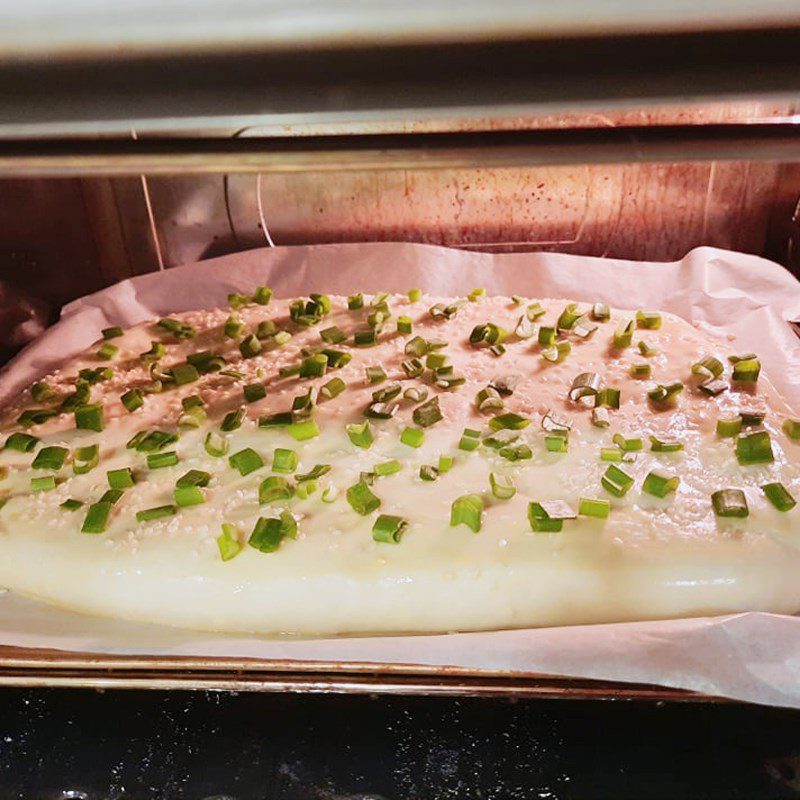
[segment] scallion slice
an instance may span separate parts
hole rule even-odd
[[[334,398],[346,390],[346,383],[339,377],[335,377],[330,380],[321,386],[319,391],[321,396],[330,399]]]
[[[196,469],[192,469],[177,479],[176,484],[177,487],[189,486],[197,486],[204,487],[208,485],[212,475],[206,471]]]
[[[648,363],[633,363],[630,368],[630,376],[637,379],[647,379],[651,377],[651,365]]]
[[[568,394],[569,399],[576,402],[585,397],[589,397],[594,398],[600,390],[602,380],[599,374],[594,372],[585,372],[575,376]]]
[[[120,400],[128,412],[132,412],[143,406],[144,402],[141,390],[137,388],[134,388],[127,391],[120,396]]]
[[[422,297],[422,292],[419,288],[415,288],[408,290],[407,295],[410,303],[415,303],[419,301]]]
[[[272,471],[282,473],[291,473],[296,470],[298,462],[298,457],[296,452],[292,450],[283,448],[275,448],[273,456]]]
[[[36,455],[31,465],[35,469],[48,469],[56,471],[62,468],[64,464],[69,451],[65,448],[57,446],[48,446],[42,448]]]
[[[527,444],[520,444],[518,445],[503,447],[499,449],[498,454],[503,458],[512,462],[522,460],[532,459],[532,450]]]
[[[428,390],[423,386],[412,386],[403,391],[403,398],[414,403],[420,403],[426,400],[428,396]]]
[[[548,347],[554,345],[556,340],[556,330],[554,327],[540,326],[537,336],[538,344],[544,347]]]
[[[438,478],[439,474],[438,470],[436,467],[429,465],[421,465],[419,469],[419,475],[421,480],[431,482],[429,481],[434,481]]]
[[[229,447],[229,441],[217,433],[212,431],[207,434],[204,443],[204,449],[210,456],[218,458],[227,454]]]
[[[239,531],[237,527],[230,523],[222,523],[221,527],[222,533],[217,537],[216,542],[223,562],[230,560],[240,553],[243,548],[239,540]]]
[[[353,345],[357,347],[371,347],[376,345],[378,333],[375,329],[370,329],[366,330],[358,330],[354,332],[353,341]]]
[[[519,438],[520,434],[514,430],[502,429],[492,433],[483,439],[483,443],[488,447],[495,449],[499,449],[509,445],[514,442]]]
[[[363,295],[361,292],[348,296],[347,301],[348,309],[353,310],[357,310],[362,308],[364,303]]]
[[[228,303],[231,308],[238,309],[250,303],[250,297],[241,293],[235,292],[228,294]]]
[[[698,385],[700,391],[710,396],[717,396],[728,389],[729,387],[728,383],[724,380],[712,378],[704,381]]]
[[[629,320],[618,327],[613,336],[613,346],[618,349],[628,348],[632,343],[634,324],[634,320]]]
[[[271,428],[286,427],[291,424],[293,420],[293,416],[292,412],[279,412],[259,418],[258,422],[259,428]]]
[[[622,462],[623,458],[623,453],[618,447],[602,447],[600,451],[600,460],[608,462]]]
[[[519,339],[526,340],[531,338],[538,333],[538,328],[535,323],[528,319],[526,315],[521,315],[515,327],[514,332]]]
[[[749,510],[744,492],[738,489],[725,489],[714,492],[711,496],[712,506],[716,515],[722,517],[744,518],[749,515]]]
[[[458,444],[458,449],[466,451],[474,451],[480,446],[480,432],[473,429],[465,428]]]
[[[108,471],[106,474],[109,487],[113,489],[123,489],[132,487],[135,483],[135,478],[130,467],[126,467]]]
[[[612,464],[607,469],[601,478],[601,483],[604,488],[616,497],[623,497],[629,490],[634,482],[633,478],[618,467]]]
[[[423,430],[416,428],[406,427],[402,432],[400,438],[401,443],[411,447],[417,448],[421,446],[424,440],[425,435]]]
[[[346,430],[348,437],[353,444],[364,449],[368,449],[374,441],[369,423],[366,419],[363,423],[351,423],[346,426]]]
[[[650,345],[644,340],[640,340],[637,344],[637,346],[642,356],[647,357],[651,357],[657,355],[658,350]]]
[[[443,416],[439,405],[439,401],[438,397],[434,397],[415,408],[412,414],[412,418],[415,424],[423,428],[429,427],[442,420]]]
[[[571,343],[567,340],[557,340],[553,345],[543,349],[541,353],[542,358],[552,363],[557,363],[562,361],[571,353]]]
[[[659,470],[651,470],[645,478],[642,485],[642,491],[648,494],[661,498],[672,492],[676,491],[680,483],[680,477],[676,475],[670,475]]]
[[[382,365],[378,364],[379,365],[372,365],[365,367],[365,372],[366,378],[369,383],[380,383],[387,379],[387,375]]]
[[[206,502],[206,497],[199,487],[194,485],[176,487],[173,492],[175,504],[179,507],[185,507],[202,504]]]
[[[166,517],[173,516],[177,513],[177,509],[175,505],[170,504],[141,510],[136,513],[136,519],[140,522],[145,522],[152,521]]]
[[[454,460],[452,456],[446,455],[440,455],[437,468],[438,472],[442,474],[449,472],[453,465]]]
[[[374,541],[385,543],[399,543],[408,524],[404,518],[397,516],[381,514],[377,518],[372,529],[372,536]]]
[[[684,389],[684,385],[680,382],[675,382],[667,385],[658,385],[653,389],[647,392],[647,396],[653,405],[660,409],[665,409],[674,407],[677,403],[677,399],[679,395]]]
[[[113,508],[113,503],[101,500],[90,505],[83,523],[81,530],[84,533],[98,534],[104,532],[107,526],[110,515]]]
[[[271,553],[276,551],[287,534],[287,521],[282,518],[266,518],[260,517],[256,522],[252,532],[248,540],[249,545],[260,552],[265,553]]]
[[[278,476],[269,476],[259,485],[259,503],[263,505],[283,500],[291,499],[295,491],[293,485],[285,478]]]
[[[738,415],[733,417],[719,418],[716,423],[716,435],[722,438],[729,438],[737,436],[742,431],[742,416]]]
[[[248,384],[243,387],[243,392],[244,398],[247,403],[251,403],[256,402],[266,397],[266,387],[260,383],[251,383],[253,384]]]
[[[662,318],[659,313],[650,311],[640,311],[642,310],[636,312],[636,323],[638,328],[649,329],[657,329],[661,328],[662,322]]]
[[[192,364],[199,372],[203,374],[220,371],[225,363],[223,358],[209,351],[199,351],[186,356],[187,363]]]
[[[164,452],[147,454],[147,464],[150,469],[158,469],[176,465],[179,461],[178,454],[174,451],[168,451]]]
[[[592,305],[591,315],[593,319],[599,322],[604,322],[610,320],[610,310],[608,304],[597,302]]]
[[[610,505],[609,501],[600,499],[584,498],[579,498],[578,514],[580,515],[603,519],[608,518],[610,511]]]
[[[318,436],[320,432],[319,428],[315,420],[311,419],[294,422],[287,427],[287,432],[291,437],[297,441],[304,441]]]
[[[736,361],[733,366],[733,371],[732,376],[733,380],[746,383],[753,383],[757,381],[760,373],[761,366],[760,361],[756,358],[749,358]]]
[[[788,438],[795,440],[800,439],[800,419],[788,418],[783,422],[782,429]]]
[[[100,367],[93,369],[81,369],[78,374],[79,379],[91,385],[110,380],[114,373],[110,367]]]
[[[40,477],[34,477],[30,479],[30,492],[41,492],[54,490],[56,488],[57,484],[55,476],[44,476]]]
[[[307,378],[320,377],[325,375],[328,365],[328,360],[326,355],[320,353],[303,359],[300,365],[299,376],[303,378]]]
[[[264,306],[269,304],[272,296],[272,291],[269,287],[263,286],[257,286],[252,296],[252,301],[257,304]]]
[[[381,504],[381,500],[373,493],[367,484],[362,480],[347,489],[346,494],[347,503],[360,515],[367,515],[378,508]]]
[[[483,506],[483,500],[480,494],[466,494],[453,501],[451,507],[450,526],[465,525],[476,534],[481,530]]]
[[[372,394],[373,403],[387,403],[397,397],[402,392],[402,385],[398,382],[392,382],[381,388],[376,390]]]
[[[104,426],[103,406],[99,402],[78,407],[74,412],[76,429],[90,430],[99,432],[103,430]]]
[[[404,315],[400,315],[397,320],[397,329],[398,333],[403,334],[411,334],[413,330],[413,323],[411,317]]]
[[[546,313],[546,309],[538,301],[534,301],[526,307],[526,315],[529,320],[534,321]]]
[[[232,314],[227,318],[223,328],[223,333],[227,338],[236,339],[240,337],[244,331],[245,325],[236,315]]]
[[[233,454],[228,459],[229,465],[239,471],[242,476],[249,474],[263,467],[264,463],[262,458],[256,451],[251,448],[246,448]]]
[[[345,342],[348,338],[346,333],[337,326],[333,325],[320,331],[320,336],[323,341],[328,344],[339,344]]]
[[[101,331],[102,335],[105,340],[110,340],[121,336],[125,333],[122,328],[118,326],[114,326],[106,328]]]
[[[503,409],[504,403],[498,391],[492,387],[488,386],[478,392],[475,398],[475,404],[480,411],[498,411]]]
[[[579,319],[586,313],[578,310],[577,303],[569,303],[564,309],[559,316],[556,327],[560,330],[571,330]]]
[[[59,397],[58,393],[44,381],[37,381],[30,388],[31,395],[34,401],[42,403],[54,400]]]
[[[175,338],[179,340],[191,338],[195,336],[195,330],[191,325],[172,318],[163,318],[158,321],[157,326],[162,329],[172,333]]]
[[[569,419],[556,415],[553,411],[549,410],[543,415],[541,422],[541,428],[548,432],[558,430],[571,430],[571,422]]]
[[[497,475],[493,472],[490,472],[489,479],[493,496],[499,499],[506,500],[512,498],[516,493],[516,488],[511,478],[505,475]]]
[[[682,451],[684,447],[683,443],[675,439],[663,439],[650,434],[649,438],[651,443],[651,451],[656,452],[675,452]]]
[[[763,463],[768,463],[774,461],[774,455],[772,449],[770,437],[768,431],[756,431],[748,434],[743,434],[738,437],[736,443],[736,454],[739,464],[744,465],[749,465]]]
[[[762,490],[772,505],[778,510],[782,512],[788,512],[796,505],[796,501],[789,491],[785,487],[781,482],[773,482],[761,486]]]
[[[497,431],[502,429],[515,430],[522,430],[530,425],[531,420],[513,412],[509,412],[504,414],[498,415],[489,420],[489,426],[491,430]]]
[[[637,451],[643,449],[643,440],[639,437],[627,438],[620,433],[615,433],[611,440],[623,451]]]
[[[243,358],[248,359],[257,356],[262,350],[262,344],[255,334],[249,334],[242,339],[239,345],[240,352]]]
[[[83,502],[73,498],[69,498],[60,503],[59,507],[69,511],[75,511],[84,506]]]
[[[234,411],[229,412],[225,415],[219,429],[224,432],[230,432],[240,428],[245,417],[246,411],[244,407],[240,407]]]
[[[528,518],[531,528],[535,532],[560,532],[563,528],[563,520],[568,519],[574,519],[576,515],[572,508],[565,501],[549,501],[537,502],[529,502],[528,509]]]
[[[707,356],[693,364],[691,370],[692,374],[697,375],[706,380],[710,378],[717,378],[721,376],[724,370],[724,366],[720,360],[713,356]]]
[[[31,435],[19,432],[16,432],[9,435],[4,444],[4,449],[8,449],[24,453],[33,451],[40,440],[36,437]]]
[[[606,428],[610,427],[610,417],[607,409],[603,407],[596,407],[592,409],[591,419],[593,426],[601,428]]]
[[[558,430],[545,435],[545,446],[547,451],[550,452],[564,453],[568,451],[568,431],[562,431]]]

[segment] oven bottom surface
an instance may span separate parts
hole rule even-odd
[[[571,800],[747,799],[800,797],[800,711],[731,704],[638,701],[526,700],[235,693],[0,688],[0,799],[89,800],[117,798],[224,800],[429,800],[456,798]]]

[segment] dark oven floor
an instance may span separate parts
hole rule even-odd
[[[617,701],[464,699],[134,691],[44,690],[0,689],[0,797],[53,800],[114,798],[336,800],[430,800],[463,798],[560,800],[722,798],[726,800],[800,797],[800,712],[730,704]]]

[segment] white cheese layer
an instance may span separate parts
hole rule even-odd
[[[47,445],[100,445],[101,463],[86,475],[75,475],[69,462],[60,470],[55,491],[30,493],[30,478],[53,473],[29,468],[36,453],[0,452],[0,465],[9,469],[0,489],[9,498],[0,511],[0,584],[18,593],[87,613],[208,630],[306,634],[430,632],[647,619],[758,610],[793,613],[800,609],[800,511],[781,513],[770,505],[759,486],[777,480],[800,499],[800,447],[780,430],[789,410],[762,376],[755,394],[732,389],[713,399],[700,393],[690,375],[691,364],[712,352],[724,361],[732,349],[666,313],[660,330],[635,330],[631,349],[611,348],[614,329],[634,313],[616,310],[589,340],[570,337],[573,352],[560,364],[546,363],[536,342],[509,336],[502,358],[467,342],[474,325],[491,321],[512,331],[523,309],[506,298],[486,298],[464,305],[452,321],[436,321],[427,314],[436,297],[412,304],[404,297],[389,298],[394,316],[374,348],[352,348],[352,331],[364,328],[367,310],[348,312],[344,298],[333,297],[333,312],[313,328],[296,328],[288,322],[284,300],[238,312],[249,331],[265,318],[294,333],[290,343],[245,360],[222,331],[228,308],[178,315],[198,329],[194,339],[168,345],[164,367],[182,363],[190,352],[207,349],[222,354],[241,379],[209,374],[190,384],[145,396],[144,407],[129,414],[118,400],[121,393],[150,379],[138,356],[154,340],[171,341],[150,324],[135,327],[118,339],[113,378],[92,387],[92,401],[104,404],[106,423],[103,433],[76,430],[70,413],[29,429]],[[417,449],[399,442],[416,404],[404,399],[394,419],[370,421],[375,441],[369,449],[356,448],[346,436],[345,424],[360,420],[377,386],[366,382],[364,367],[379,364],[405,388],[422,385],[439,398],[444,420],[425,430],[425,442]],[[465,426],[487,435],[489,418],[474,407],[475,394],[498,374],[518,374],[522,379],[504,408],[532,420],[517,442],[529,444],[533,458],[510,463],[485,445],[470,453],[456,448]],[[447,339],[446,353],[467,384],[451,390],[438,389],[424,379],[407,379],[400,366],[409,336],[394,332],[399,314],[412,317],[415,336]],[[716,419],[756,400],[765,403],[775,462],[743,468],[734,455],[734,440],[715,436]],[[201,395],[210,419],[201,429],[180,430],[178,466],[148,470],[145,456],[124,445],[139,430],[176,431],[183,396]],[[312,496],[259,506],[258,486],[269,474],[275,447],[296,450],[299,474],[323,463],[332,467]],[[268,397],[246,406],[247,418],[240,429],[225,434],[231,454],[250,446],[262,456],[266,466],[244,477],[202,447],[207,430],[218,430],[223,414],[242,405],[243,384],[265,382]],[[298,443],[285,430],[258,428],[257,417],[290,409],[294,397],[333,378],[341,377],[349,388],[334,400],[320,401],[315,416],[321,435]],[[322,345],[318,331],[335,324],[350,335],[349,343],[329,346],[354,355],[349,365],[312,380],[278,377],[278,368],[299,362],[301,348]],[[566,521],[560,533],[532,533],[526,514],[529,501],[564,500],[576,508],[581,497],[610,500],[612,508],[607,520],[584,517]],[[581,372],[598,372],[606,385],[621,388],[623,402],[606,430],[592,427],[589,409],[566,398],[573,378]],[[600,477],[609,465],[598,457],[617,431],[644,438],[645,447],[633,464],[619,464],[636,482],[623,499],[601,489]],[[136,511],[171,503],[175,480],[191,468],[211,472],[205,503],[153,522],[136,522]],[[103,534],[80,533],[87,507],[107,490],[106,470],[132,466],[138,482],[124,492]],[[287,508],[298,522],[297,539],[284,539],[275,553],[262,553],[246,544],[258,517],[274,517]],[[378,462],[399,459],[401,471],[375,480],[371,488],[381,501],[379,510],[362,517],[346,502],[345,492]],[[546,452],[540,418],[549,408],[573,421],[567,454]],[[721,488],[744,488],[751,513],[747,519],[718,519],[712,511],[710,494]],[[485,500],[480,533],[449,525],[452,500],[476,492]],[[641,492],[643,478],[654,468],[682,477],[678,491],[661,500]],[[409,523],[397,545],[373,541],[371,530],[378,513],[398,515]],[[687,384],[675,409],[658,412],[647,402],[647,389],[679,380]],[[46,379],[56,389],[68,393],[79,368],[103,366],[94,349]],[[242,552],[223,563],[216,542],[224,521],[238,526]],[[492,497],[488,473],[510,476],[518,491],[510,501]],[[420,465],[437,465],[440,455],[454,456],[453,468],[430,483],[419,478]],[[21,409],[41,406],[25,394],[2,413],[3,430],[10,432]],[[649,450],[648,434],[682,440],[684,452],[654,453]],[[546,300],[543,324],[553,325],[567,301]],[[630,378],[630,364],[645,361],[652,365],[652,381]],[[645,360],[635,346],[641,338],[659,351]],[[59,507],[67,497],[85,502],[77,512]],[[336,501],[323,503],[322,490],[338,488]]]

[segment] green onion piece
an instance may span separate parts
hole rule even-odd
[[[712,378],[718,378],[724,372],[724,367],[721,361],[717,358],[713,356],[707,356],[693,364],[691,370],[692,374],[698,375],[705,379]]]
[[[774,459],[769,433],[766,431],[755,431],[755,432],[741,435],[737,438],[736,445],[736,454],[739,464],[743,465],[747,465],[772,462]]]
[[[422,293],[420,289],[416,288],[407,291],[408,298],[411,303],[415,303],[419,301],[422,297]]]
[[[504,429],[513,430],[520,430],[529,427],[531,420],[512,412],[500,415],[498,415],[489,420],[489,426],[491,430],[496,431]]]
[[[458,449],[466,451],[474,451],[479,447],[480,441],[480,432],[476,430],[466,428],[464,431],[458,444]]]
[[[538,326],[524,315],[521,315],[515,327],[514,332],[518,339],[526,340],[531,338],[538,333]]]
[[[88,383],[78,380],[75,384],[75,391],[71,394],[66,396],[63,400],[60,406],[60,411],[73,412],[79,407],[86,404],[90,398],[90,387]],[[57,412],[51,411],[49,416],[55,416]]]
[[[399,543],[408,524],[406,520],[398,516],[388,515],[383,514],[378,516],[372,528],[372,536],[374,541],[386,543]]]
[[[230,432],[240,428],[245,417],[246,412],[243,406],[238,409],[230,412],[226,414],[220,426],[220,430],[224,432]]]
[[[490,346],[489,350],[494,356],[499,357],[506,353],[506,349],[505,345],[501,344],[498,344]]]
[[[239,347],[240,352],[243,358],[252,358],[258,355],[262,350],[262,345],[260,340],[253,334],[250,334],[241,340]]]
[[[655,312],[640,311],[636,312],[636,323],[638,328],[651,329],[659,329],[662,324],[662,318],[660,314]]]
[[[123,489],[132,487],[135,483],[135,479],[131,468],[127,467],[106,472],[108,484],[112,489]]]
[[[629,320],[628,322],[621,324],[615,332],[613,338],[613,346],[618,349],[627,348],[632,344],[632,339],[634,327],[634,320]]]
[[[476,394],[475,403],[480,411],[502,410],[505,405],[498,391],[491,386],[487,386]]]
[[[198,486],[181,486],[175,488],[173,494],[175,504],[180,507],[185,507],[202,504],[206,502],[205,495]]]
[[[416,428],[406,427],[402,432],[400,438],[401,442],[411,447],[417,448],[421,446],[424,440],[424,431]]]
[[[76,428],[78,429],[91,430],[99,432],[103,430],[104,426],[103,408],[101,403],[97,403],[78,407],[74,412]]]
[[[634,483],[634,479],[618,467],[612,464],[607,469],[601,478],[601,484],[609,492],[617,497],[623,497],[628,491]]]
[[[228,293],[228,303],[231,308],[237,309],[249,304],[251,298],[246,295],[239,293]]]
[[[279,518],[264,518],[262,517],[258,519],[248,540],[249,545],[263,553],[271,553],[277,550],[286,534],[286,529],[283,520]]]
[[[630,374],[632,378],[643,379],[650,378],[651,374],[651,365],[648,363],[633,363],[630,368]]]
[[[105,340],[110,340],[122,336],[124,333],[123,328],[116,326],[112,327],[106,328],[101,331],[102,335]]]
[[[229,441],[216,432],[212,431],[207,434],[204,443],[204,449],[210,456],[218,458],[227,454],[229,447]]]
[[[275,322],[271,320],[262,320],[257,326],[255,334],[259,340],[266,340],[274,337],[278,332]],[[279,345],[285,342],[277,342]]]
[[[224,359],[220,356],[216,355],[209,351],[201,351],[187,355],[186,362],[192,365],[201,373],[206,373],[220,371],[225,363]]]
[[[610,505],[609,501],[600,499],[584,498],[580,498],[578,510],[579,515],[603,519],[608,518],[610,511]]]
[[[556,329],[553,327],[541,326],[538,332],[538,336],[537,340],[539,345],[546,347],[554,345],[556,340]]]
[[[492,378],[488,387],[493,389],[501,395],[511,396],[521,380],[521,376],[514,374],[508,374],[504,375],[499,375]]]
[[[648,494],[661,498],[665,497],[669,493],[675,492],[680,483],[680,477],[667,474],[658,470],[653,470],[645,477],[642,487],[642,491]]]
[[[556,327],[560,330],[571,330],[575,324],[585,313],[577,310],[577,303],[570,303],[563,310],[558,319]]]
[[[643,449],[643,443],[642,439],[638,437],[628,438],[619,433],[618,433],[613,436],[612,441],[623,451],[637,451]]]
[[[749,516],[749,510],[744,492],[738,489],[724,489],[714,492],[711,496],[712,504],[715,514],[720,517],[726,517],[743,518]]]
[[[728,383],[723,380],[710,378],[704,381],[698,385],[699,390],[705,394],[712,396],[716,396],[727,390],[729,387]]]
[[[31,465],[35,469],[46,469],[57,470],[62,469],[69,451],[65,448],[56,446],[49,446],[43,448],[38,452]]]
[[[362,293],[355,293],[357,294],[350,295],[347,300],[348,309],[353,310],[357,310],[362,308],[364,303]]]
[[[429,345],[427,341],[419,336],[415,336],[407,342],[404,348],[404,352],[406,355],[410,355],[416,358],[419,358],[425,355],[429,352]]]
[[[430,465],[421,465],[419,470],[419,474],[420,478],[424,481],[434,481],[438,478],[439,474],[438,469]]]
[[[644,340],[640,340],[637,345],[640,352],[642,356],[646,357],[650,357],[654,356],[658,353],[657,349],[651,346]]]
[[[413,330],[413,323],[411,318],[405,315],[400,315],[397,320],[397,332],[401,334],[411,334]]]
[[[347,489],[346,494],[347,501],[356,512],[361,515],[366,515],[377,509],[381,505],[381,501],[377,496],[373,494],[368,485],[362,480]]]
[[[743,423],[742,417],[738,415],[737,416],[726,418],[718,418],[716,425],[716,435],[723,438],[729,438],[737,436],[741,431]]]
[[[312,479],[298,484],[296,487],[296,496],[300,499],[306,499],[316,491],[318,487],[317,481]]]
[[[147,522],[175,515],[177,511],[176,506],[170,504],[141,510],[136,513],[136,519],[140,522]]]
[[[787,418],[783,423],[782,429],[789,438],[795,440],[800,439],[800,419]]]
[[[83,502],[77,500],[72,498],[68,498],[61,503],[59,507],[69,511],[73,511],[77,510],[83,506]]]
[[[291,437],[297,441],[304,441],[315,437],[319,435],[320,431],[316,422],[312,419],[291,423],[287,428],[287,432]]]
[[[440,409],[438,397],[434,397],[418,406],[412,413],[413,422],[423,428],[429,427],[442,420],[443,416]]]
[[[257,383],[251,383],[253,384],[248,384],[243,387],[243,393],[245,401],[248,403],[256,402],[266,397],[266,388],[263,384]]]
[[[89,369],[83,369],[79,370],[79,379],[91,385],[108,380],[114,375],[113,370],[109,367],[101,367],[103,368]]]
[[[373,402],[368,407],[364,413],[366,417],[373,419],[389,419],[393,417],[399,408],[399,404],[395,403],[377,402]]]
[[[783,484],[778,482],[765,484],[760,487],[774,507],[781,512],[788,512],[796,505],[796,501],[789,491],[785,488]]]
[[[143,406],[143,398],[141,390],[134,388],[121,395],[120,400],[128,412],[132,412]]]
[[[292,450],[281,448],[275,448],[273,456],[272,471],[283,473],[291,473],[296,470],[298,462],[298,457],[296,452]]]
[[[353,341],[353,345],[357,347],[369,347],[377,345],[377,332],[374,328],[368,330],[359,330],[354,332]]]
[[[31,492],[35,492],[50,491],[55,489],[57,484],[55,476],[45,476],[41,477],[35,477],[30,479],[30,488]]]
[[[295,375],[299,375],[300,371],[300,364],[285,366],[279,368],[279,377],[290,377]]]
[[[431,369],[436,370],[446,365],[448,361],[448,356],[443,353],[435,352],[427,355],[425,363],[425,366]]]
[[[372,393],[372,398],[374,403],[386,403],[392,400],[399,395],[402,390],[401,384],[397,382],[392,382]]]
[[[526,309],[526,316],[530,321],[534,321],[545,314],[546,312],[545,308],[537,301],[528,305]]]
[[[401,367],[409,378],[415,378],[420,376],[424,369],[422,362],[418,359],[415,358],[401,362]]]
[[[177,487],[191,486],[197,486],[204,487],[208,485],[212,475],[206,471],[196,469],[192,469],[177,479],[176,484]]]
[[[476,302],[480,298],[486,295],[486,290],[482,287],[475,287],[468,295],[468,300],[471,302]]]
[[[301,361],[299,375],[303,378],[321,377],[325,375],[328,364],[328,359],[324,354],[320,353],[306,358]]]
[[[263,467],[264,463],[262,458],[256,451],[251,448],[246,448],[229,456],[228,461],[230,466],[238,470],[242,476],[249,474]]]
[[[156,430],[148,432],[140,432],[125,446],[131,449],[135,448],[138,452],[154,452],[162,449],[178,440],[178,436],[175,434]]]
[[[252,297],[253,302],[260,305],[268,305],[272,296],[272,290],[265,286],[257,286]]]
[[[438,464],[437,469],[440,474],[443,474],[447,472],[452,468],[453,464],[453,457],[446,455],[440,455]]]
[[[365,367],[366,378],[369,383],[379,383],[387,379],[387,374],[381,365],[374,365]]]
[[[609,306],[604,303],[597,302],[592,305],[591,315],[592,319],[600,322],[604,322],[609,320],[611,316]]]
[[[550,503],[529,502],[527,516],[533,532],[560,532],[563,528],[563,521],[570,516],[551,516],[551,510],[556,510],[559,514],[568,512],[560,510],[561,506],[560,501],[554,501]]]
[[[180,415],[177,421],[177,424],[182,427],[187,427],[198,428],[206,421],[207,417],[204,407],[198,406],[191,408]]]
[[[346,389],[346,384],[340,377],[335,377],[320,387],[320,395],[328,399],[331,399],[336,397]]]
[[[564,453],[568,451],[568,431],[554,431],[545,435],[545,445],[548,452]]]
[[[179,461],[178,454],[174,451],[168,451],[164,452],[147,454],[147,464],[150,469],[158,469],[176,465]]]
[[[229,561],[241,552],[243,548],[239,540],[239,531],[237,527],[230,523],[222,523],[221,528],[222,532],[216,539],[217,545],[223,562]]]
[[[228,338],[237,339],[241,336],[245,328],[244,324],[237,316],[232,314],[227,318],[223,328],[224,335]]]
[[[483,506],[483,500],[480,494],[467,494],[457,498],[452,504],[451,509],[450,525],[455,526],[463,524],[475,533],[477,533],[481,530]]]
[[[123,497],[124,491],[120,489],[110,488],[105,491],[98,502],[106,502],[113,506]]]
[[[757,407],[740,407],[739,414],[742,419],[742,427],[751,427],[760,425],[763,423],[766,416],[766,406],[759,406]]]
[[[158,321],[157,326],[162,329],[172,333],[177,340],[192,338],[195,334],[195,329],[190,325],[171,318],[163,318]]]
[[[557,340],[553,346],[544,348],[541,353],[542,357],[549,362],[556,363],[563,361],[571,352],[571,343],[566,340]]]
[[[660,384],[653,389],[647,392],[648,399],[657,407],[664,409],[676,406],[678,395],[684,390],[684,385],[680,382],[676,382],[665,386]]]
[[[273,336],[273,340],[276,345],[281,346],[287,343],[291,340],[292,336],[290,332],[286,331],[279,331]]]
[[[295,491],[293,485],[285,478],[278,476],[271,476],[262,481],[259,487],[259,504],[267,504],[282,500],[286,500],[291,499]]]
[[[346,366],[350,362],[352,358],[351,354],[347,352],[329,349],[323,349],[322,354],[326,356],[329,368],[336,369]]]
[[[323,341],[328,344],[338,344],[346,341],[348,337],[338,326],[331,326],[320,331],[320,336]]]
[[[651,444],[651,451],[656,452],[675,452],[682,451],[684,447],[683,443],[674,439],[664,439],[651,435],[649,437]]]
[[[366,449],[370,447],[373,441],[373,437],[371,431],[368,420],[361,423],[351,423],[346,426],[346,431],[349,438],[352,443],[357,446]]]
[[[32,398],[37,402],[47,402],[58,398],[59,396],[55,390],[45,382],[40,381],[34,383],[30,388]]]
[[[497,475],[490,471],[489,479],[493,496],[504,501],[511,498],[516,494],[516,488],[512,480],[509,476],[501,475]]]
[[[199,380],[199,375],[198,370],[191,363],[186,363],[184,364],[178,364],[172,368],[172,375],[174,380],[177,385],[183,385]]]
[[[375,474],[382,477],[390,475],[400,471],[401,465],[399,461],[394,459],[374,465],[374,470]]]
[[[498,454],[503,458],[509,461],[527,460],[532,458],[532,450],[528,445],[523,444],[519,445],[503,447],[499,449]]]
[[[317,464],[307,473],[295,475],[295,481],[299,484],[306,481],[316,480],[331,471],[331,466],[326,464]]]
[[[496,449],[509,445],[518,439],[520,434],[512,430],[506,429],[502,429],[484,438],[483,443],[487,446]]]
[[[732,377],[734,381],[745,382],[756,382],[759,376],[761,367],[760,361],[756,358],[739,360],[734,364],[733,369]]]
[[[145,363],[153,363],[162,359],[166,353],[166,349],[164,344],[160,342],[152,341],[150,349],[140,354],[140,359]]]
[[[113,507],[113,503],[101,500],[90,505],[83,523],[81,530],[84,533],[100,534],[104,532],[107,526],[110,514]]]
[[[37,437],[20,432],[16,432],[9,435],[4,444],[4,449],[8,449],[23,453],[32,451],[40,441]]]
[[[600,451],[600,460],[608,462],[622,462],[623,458],[623,453],[618,447],[602,447]]]
[[[592,409],[591,420],[593,426],[601,428],[606,428],[610,427],[610,419],[607,408],[601,407],[596,407]]]

